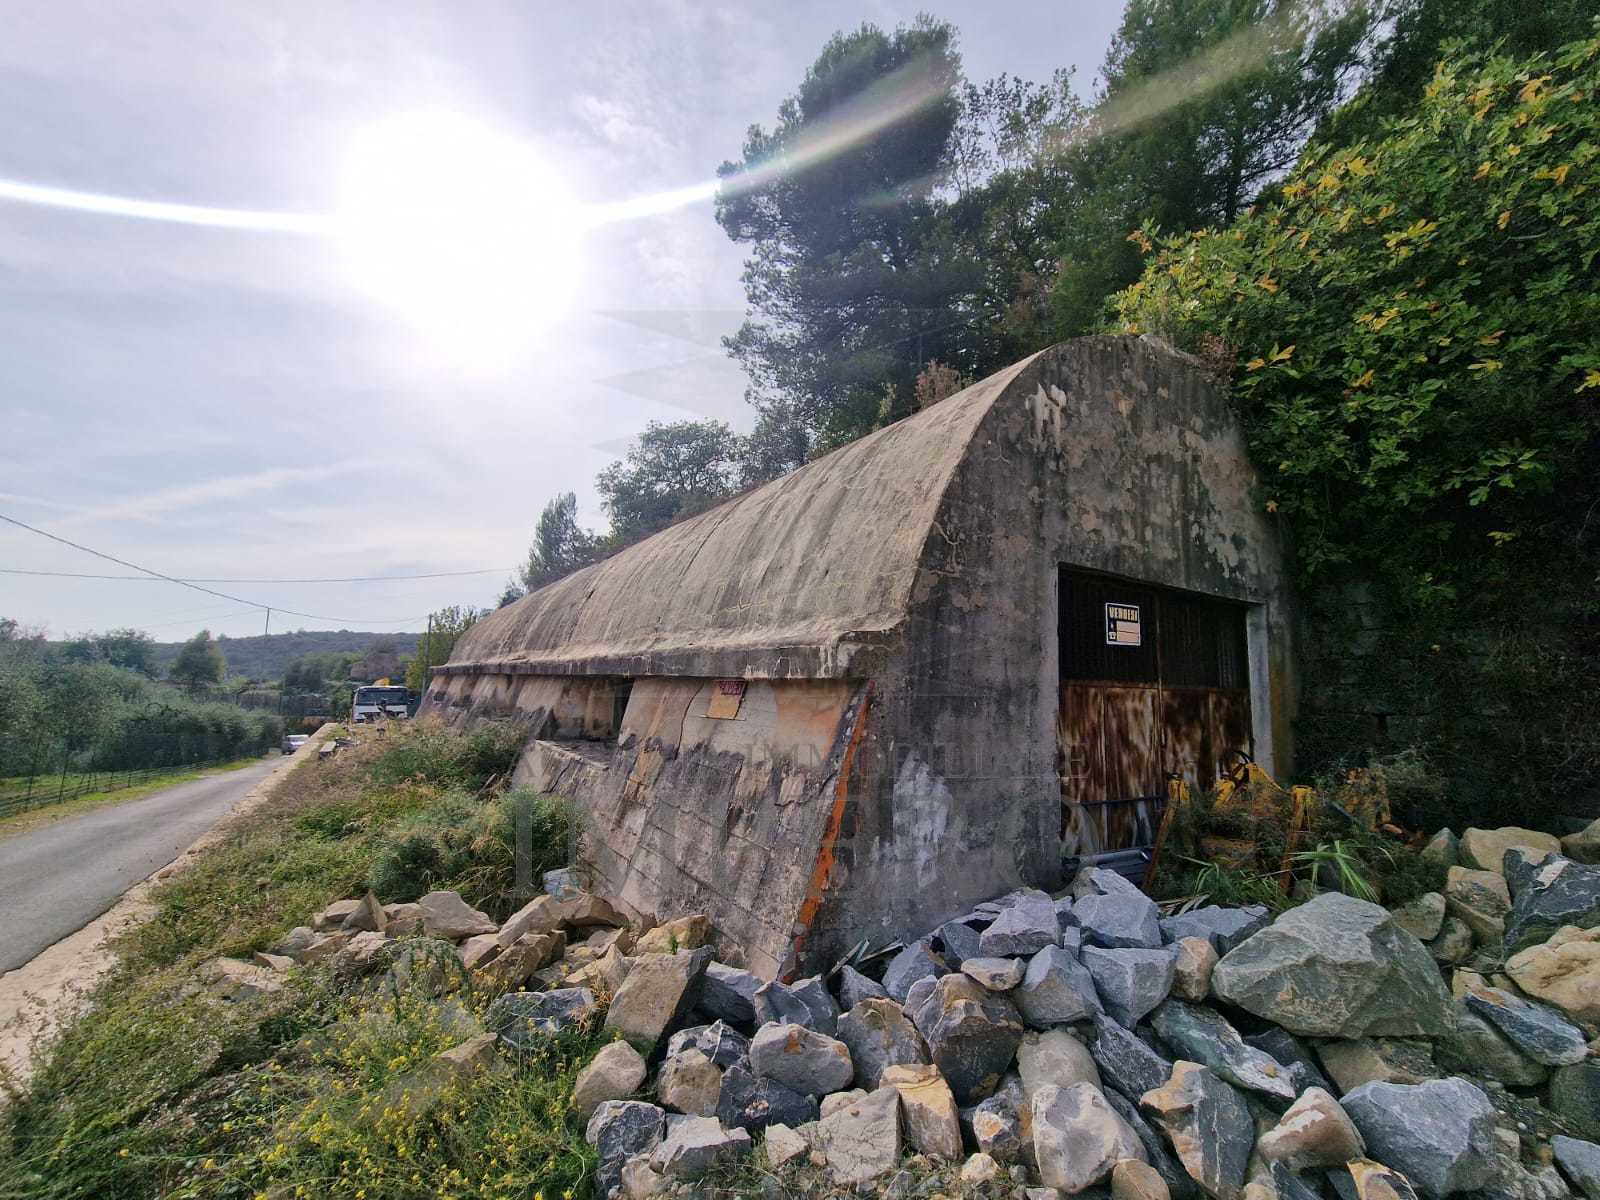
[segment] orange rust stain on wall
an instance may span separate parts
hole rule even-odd
[[[865,731],[872,694],[872,683],[868,681],[845,749],[841,757],[832,807],[821,840],[808,891],[797,913],[796,924],[800,931],[795,937],[793,957],[797,959],[811,925],[819,909],[835,863],[835,848],[840,831],[849,788],[849,779],[854,758]],[[792,973],[786,981],[792,982]]]

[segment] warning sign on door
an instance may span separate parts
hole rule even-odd
[[[1105,605],[1106,627],[1106,642],[1110,645],[1132,646],[1136,647],[1142,645],[1142,632],[1139,606],[1111,603]]]

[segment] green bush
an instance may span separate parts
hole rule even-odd
[[[464,735],[452,732],[435,722],[423,721],[409,726],[390,724],[392,746],[370,769],[374,782],[396,784],[409,780],[476,790],[495,777],[508,777],[526,740],[528,730],[515,724],[491,724]]]
[[[1306,607],[1303,706],[1297,731],[1302,764],[1316,766],[1393,742],[1426,745],[1449,776],[1452,818],[1491,817],[1516,792],[1531,823],[1550,823],[1555,808],[1600,787],[1600,727],[1592,720],[1591,681],[1600,664],[1593,582],[1600,570],[1600,339],[1600,189],[1594,185],[1600,145],[1600,37],[1523,60],[1457,50],[1443,61],[1414,108],[1371,141],[1311,147],[1271,198],[1226,229],[1162,240],[1151,231],[1135,235],[1152,252],[1143,279],[1113,299],[1120,329],[1158,334],[1199,355],[1229,386],[1263,481],[1261,502],[1290,535]]]

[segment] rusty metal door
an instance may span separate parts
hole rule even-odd
[[[1150,844],[1169,774],[1180,775],[1194,788],[1206,788],[1217,778],[1226,751],[1252,749],[1243,605],[1065,568],[1061,569],[1059,602],[1060,702],[1058,752],[1063,802],[1063,834],[1066,854],[1086,854]]]

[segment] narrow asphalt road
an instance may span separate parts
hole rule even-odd
[[[251,766],[167,788],[133,801],[112,805],[58,821],[0,841],[0,974],[14,969],[102,914],[131,886],[172,861],[281,761],[276,753]]]

